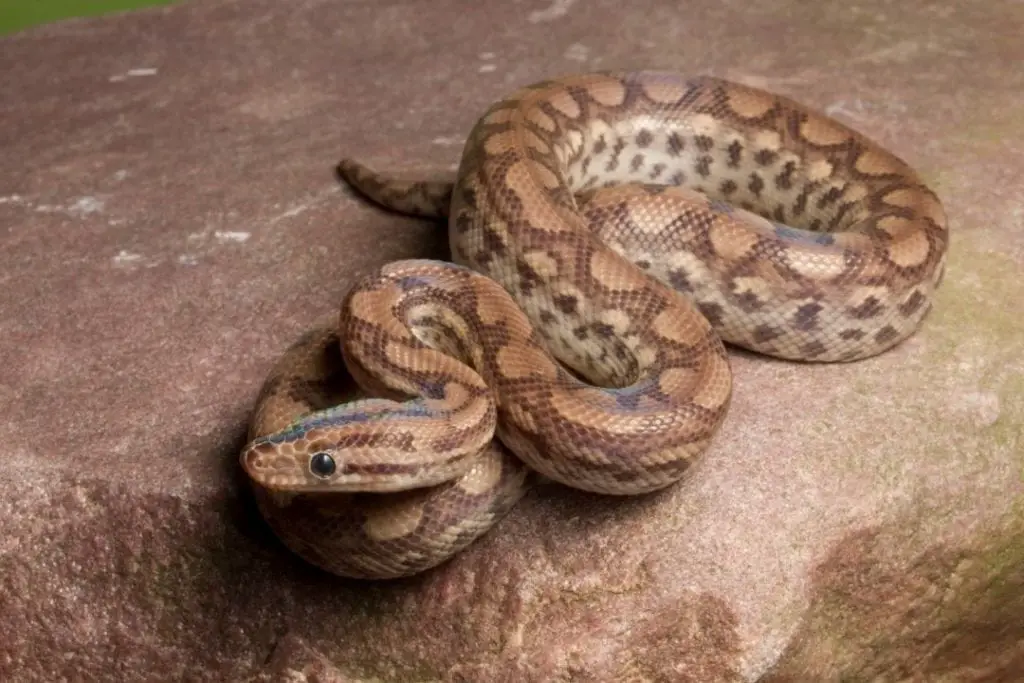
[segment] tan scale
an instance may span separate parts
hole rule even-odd
[[[721,121],[710,115],[704,114],[696,114],[690,119],[688,127],[694,136],[707,136],[712,138],[716,138],[721,134],[723,126]]]
[[[551,150],[548,142],[541,138],[532,130],[527,129],[523,134],[523,139],[527,146],[539,152],[546,154],[550,153]]]
[[[557,90],[552,92],[547,101],[559,112],[569,119],[576,119],[580,117],[582,113],[579,107],[579,105],[569,92],[562,90]],[[554,130],[553,127],[548,130]],[[530,110],[535,112],[536,110]]]
[[[809,143],[816,146],[824,147],[841,145],[850,137],[845,128],[825,119],[814,117],[802,121],[800,125],[800,134]]]
[[[557,129],[557,125],[554,119],[553,119],[544,112],[538,109],[532,109],[527,116],[527,122],[535,125],[548,133],[552,133]],[[493,121],[493,123],[507,123],[507,119],[504,121]],[[511,113],[512,110],[507,110]]]
[[[931,245],[926,235],[916,231],[910,231],[889,247],[889,260],[905,268],[913,268],[928,264],[931,251]]]
[[[590,261],[590,271],[596,282],[609,289],[616,290],[628,290],[635,291],[643,289],[645,282],[643,277],[636,277],[635,268],[627,270],[623,269],[623,260],[611,250],[603,250],[593,252]]]
[[[808,180],[812,182],[825,180],[830,177],[833,171],[833,164],[828,161],[823,159],[819,159],[811,162],[807,167],[805,172]]]
[[[555,189],[559,187],[561,183],[560,179],[551,171],[541,164],[532,161],[528,163],[530,172],[535,180],[539,181],[543,187],[550,189]]]
[[[879,148],[866,148],[857,158],[855,164],[855,170],[865,174],[878,176],[879,175],[893,174],[897,175],[906,174],[907,170],[902,162],[887,152]]]
[[[688,326],[680,325],[674,311],[667,309],[657,315],[652,322],[652,331],[663,338],[687,346],[695,346],[699,344],[705,328],[698,326]]]
[[[734,89],[728,95],[728,106],[737,116],[747,119],[759,119],[768,114],[776,106],[776,98],[769,94],[760,92],[750,89]]]
[[[764,151],[777,152],[782,149],[782,145],[781,132],[774,130],[755,129],[750,132],[752,145],[754,151]]]
[[[421,524],[425,510],[421,500],[412,499],[398,501],[385,509],[377,510],[374,514],[368,515],[363,527],[365,532],[371,537],[379,541],[386,541],[402,538],[414,533]]]
[[[642,85],[644,93],[649,100],[655,103],[662,104],[671,104],[679,100],[683,93],[677,84],[666,81],[651,81]]]
[[[755,246],[760,243],[761,239],[759,235],[749,230],[736,230],[734,222],[716,221],[711,226],[708,233],[708,237],[712,248],[724,259],[738,261],[748,257]]]
[[[612,77],[599,77],[592,79],[591,83],[583,82],[587,93],[594,102],[602,106],[610,108],[616,108],[623,104],[626,94],[625,84],[620,79]]]

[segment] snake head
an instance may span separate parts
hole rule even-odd
[[[266,488],[282,491],[301,492],[336,489],[344,485],[345,471],[344,461],[339,459],[335,448],[322,444],[312,444],[305,439],[283,440],[271,436],[254,439],[243,451],[239,459],[248,476],[256,483]]]
[[[368,399],[338,406],[306,415],[282,430],[254,438],[240,454],[240,464],[255,484],[274,491],[291,493],[328,492],[393,492],[438,485],[461,475],[473,465],[475,457],[491,440],[494,430],[473,430],[472,438],[458,439],[458,447],[442,448],[435,443],[439,438],[450,437],[453,429],[445,420],[434,420],[422,401],[397,402],[384,399]],[[421,439],[409,427],[410,422],[423,428],[427,436]],[[422,418],[434,426],[417,421]]]
[[[282,430],[260,436],[252,440],[241,453],[240,462],[249,477],[256,483],[268,489],[291,492],[366,490],[367,471],[358,463],[366,459],[360,453],[368,440],[364,429],[392,412],[397,404],[392,401],[370,399],[306,414]]]

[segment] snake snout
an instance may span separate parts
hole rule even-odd
[[[275,443],[266,439],[257,439],[250,443],[242,452],[240,456],[241,465],[251,479],[264,487],[283,490],[293,490],[315,488],[331,478],[338,468],[333,457],[327,452],[322,450],[309,454],[286,443]]]

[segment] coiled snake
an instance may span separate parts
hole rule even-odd
[[[771,356],[802,361],[851,361],[880,353],[910,336],[925,316],[943,271],[948,239],[945,213],[935,193],[899,158],[835,120],[781,96],[713,78],[640,71],[573,76],[528,86],[491,107],[471,130],[455,183],[399,182],[346,159],[338,170],[352,187],[388,208],[425,216],[448,216],[453,264],[413,260],[390,263],[356,284],[345,298],[338,323],[312,331],[282,357],[262,389],[241,462],[256,491],[261,511],[288,547],[309,561],[339,575],[374,579],[409,575],[437,565],[480,536],[521,498],[531,470],[568,486],[606,494],[641,494],[678,482],[708,445],[727,412],[733,384],[723,341]],[[334,381],[346,368],[370,397],[349,402],[336,393]]]

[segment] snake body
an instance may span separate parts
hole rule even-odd
[[[909,166],[879,145],[817,111],[763,90],[707,77],[691,78],[660,72],[586,74],[547,81],[521,89],[489,108],[469,134],[455,183],[402,182],[345,159],[338,170],[352,187],[386,207],[422,216],[447,216],[453,263],[411,260],[387,264],[354,285],[343,302],[340,321],[309,334],[282,357],[264,386],[240,462],[257,489],[262,512],[287,546],[308,560],[339,575],[372,578],[404,576],[438,565],[478,537],[515,505],[534,471],[565,485],[605,494],[633,495],[656,490],[680,480],[708,445],[725,417],[733,386],[723,341],[782,359],[825,362],[858,360],[883,352],[910,336],[927,313],[943,272],[948,236],[942,203]],[[346,403],[326,388],[344,365],[369,397]]]

